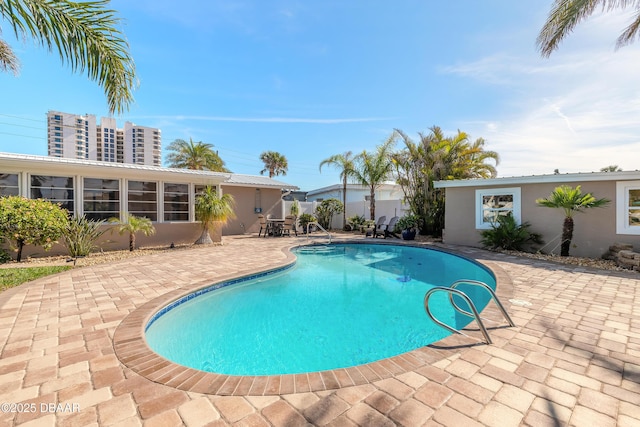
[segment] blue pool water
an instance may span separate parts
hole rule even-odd
[[[281,272],[220,288],[183,302],[153,319],[147,327],[146,339],[152,349],[173,362],[206,371],[234,375],[267,375],[301,373],[360,365],[407,352],[444,338],[449,333],[432,322],[425,313],[423,299],[426,292],[434,286],[447,286],[459,279],[481,280],[495,288],[495,279],[489,271],[472,261],[440,251],[401,246],[352,244],[315,248],[302,248],[296,251],[297,261],[293,267]],[[437,293],[432,297],[434,312],[438,318],[460,329],[471,320],[453,310],[445,293]],[[481,309],[489,300],[484,294],[461,287]]]

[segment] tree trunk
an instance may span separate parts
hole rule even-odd
[[[201,236],[198,238],[194,244],[213,244],[213,241],[210,236],[209,231],[209,227],[205,225],[202,232]]]
[[[376,220],[375,215],[375,190],[372,188],[370,192],[370,219],[375,221]]]
[[[573,236],[574,222],[572,217],[566,217],[563,224],[562,236],[561,249],[561,256],[569,256],[569,253],[572,237]]]
[[[134,251],[135,247],[135,235],[134,233],[130,233],[129,240],[129,249],[130,251]]]
[[[347,179],[346,174],[343,179],[343,230],[345,230],[347,225],[346,216],[346,199],[347,183]]]
[[[18,247],[17,258],[17,262],[21,262],[22,252],[24,246],[24,242],[23,240],[19,240],[17,241]]]

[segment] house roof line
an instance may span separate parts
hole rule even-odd
[[[554,174],[511,177],[490,178],[484,179],[483,178],[459,180],[443,180],[434,182],[434,188],[441,188],[471,187],[486,186],[520,184],[559,183],[574,182],[614,181],[635,180],[640,180],[640,171],[634,171],[602,172],[578,173]]]
[[[140,171],[215,179],[223,185],[236,186],[253,186],[266,188],[299,189],[296,186],[272,179],[267,177],[221,172],[171,168],[156,166],[125,163],[106,162],[93,160],[76,159],[24,154],[8,153],[0,152],[0,162],[4,161],[11,162],[33,162],[45,165],[67,165],[70,167],[95,167],[103,170],[107,169],[123,171]]]

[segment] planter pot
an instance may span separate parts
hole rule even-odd
[[[414,240],[416,235],[416,230],[415,230],[406,229],[402,231],[402,238],[405,240]]]

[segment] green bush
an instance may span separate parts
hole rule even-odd
[[[530,225],[527,221],[519,225],[511,213],[507,215],[502,215],[497,217],[497,221],[492,224],[492,229],[481,231],[481,242],[484,247],[494,249],[501,248],[507,250],[515,250],[522,251],[525,245],[538,244],[544,243],[540,234],[528,231]]]
[[[6,239],[17,252],[17,262],[21,261],[23,247],[28,244],[42,246],[45,250],[49,250],[61,236],[68,219],[68,212],[58,205],[43,199],[29,199],[18,196],[0,197],[0,236]]]
[[[358,231],[362,225],[364,225],[365,221],[366,221],[364,216],[360,215],[355,215],[348,218],[347,219],[347,223],[345,226],[345,230],[347,231],[354,230]]]
[[[309,223],[316,222],[316,218],[313,214],[304,213],[299,216],[298,221],[304,233],[308,232],[307,231],[307,226]]]
[[[12,260],[12,258],[8,251],[6,249],[2,248],[0,248],[0,264],[8,263],[8,262]]]
[[[102,220],[98,221],[92,220],[88,220],[84,215],[81,217],[75,217],[70,219],[63,231],[64,240],[64,244],[68,251],[70,256],[75,258],[89,255],[97,247],[95,243],[102,235],[107,230],[101,226],[107,221]]]
[[[324,229],[329,230],[331,226],[333,215],[337,213],[342,213],[344,209],[343,203],[338,200],[334,198],[330,198],[322,201],[320,205],[316,207],[315,213],[319,223]]]
[[[417,216],[412,214],[408,214],[398,219],[395,226],[394,232],[398,233],[404,230],[417,230],[419,226],[420,218]]]

